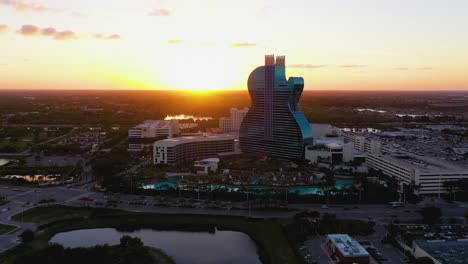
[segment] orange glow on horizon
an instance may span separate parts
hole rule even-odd
[[[111,5],[105,1],[80,0],[72,1],[40,0],[38,4],[46,8],[38,10],[33,3],[28,10],[18,10],[12,1],[0,2],[0,51],[0,89],[149,90],[189,91],[201,95],[214,91],[235,90],[247,91],[247,79],[251,71],[262,65],[264,54],[286,55],[286,76],[302,76],[305,80],[305,90],[397,90],[406,91],[429,90],[468,90],[468,34],[464,34],[468,20],[466,13],[468,2],[459,0],[449,4],[443,1],[434,1],[428,6],[425,0],[364,1],[312,1],[308,0],[270,1],[266,7],[264,1],[254,0],[222,1],[201,0],[195,1],[163,1],[157,5],[149,0],[135,6],[124,0],[114,0]]]

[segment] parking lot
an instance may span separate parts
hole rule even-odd
[[[402,264],[406,263],[404,254],[397,249],[390,245],[382,244],[381,240],[385,234],[385,230],[383,226],[375,226],[375,233],[369,236],[351,236],[357,241],[369,252],[370,258],[370,263],[383,263]],[[305,258],[306,262],[311,263],[316,262],[319,264],[328,264],[332,260],[329,256],[330,253],[325,246],[325,236],[311,236],[305,241],[304,246],[305,247],[300,250],[311,257]]]

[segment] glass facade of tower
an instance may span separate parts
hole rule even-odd
[[[302,77],[290,77],[287,81],[285,75],[285,56],[280,56],[276,57],[276,63],[274,55],[267,55],[265,58],[265,66],[257,67],[250,75],[248,81],[248,87],[250,96],[252,101],[252,105],[241,125],[239,138],[241,150],[245,153],[268,153],[271,157],[279,159],[298,161],[303,159],[304,149],[306,145],[312,144],[312,131],[308,122],[299,105],[299,99],[302,93],[304,86],[304,81]]]

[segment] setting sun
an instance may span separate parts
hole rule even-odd
[[[170,89],[197,91],[207,91],[227,89],[239,89],[243,82],[246,72],[240,70],[247,67],[239,57],[229,51],[229,47],[224,47],[208,46],[193,44],[183,44],[168,46],[158,62],[163,84]],[[239,76],[244,76],[240,81]]]
[[[467,35],[458,33],[466,31],[466,3],[458,1],[449,5],[444,2],[409,1],[373,1],[365,0],[352,4],[339,4],[327,1],[310,1],[300,0],[284,1],[240,0],[235,2],[202,0],[198,1],[162,1],[157,5],[148,0],[136,5],[124,0],[113,1],[111,6],[105,1],[83,0],[75,3],[71,1],[40,0],[34,1],[0,1],[0,50],[5,51],[0,58],[0,89],[125,89],[206,91],[219,90],[246,89],[246,79],[250,71],[259,66],[257,58],[267,54],[286,54],[289,76],[304,76],[306,90],[438,90],[442,89],[467,90],[468,78],[464,71],[468,66]]]

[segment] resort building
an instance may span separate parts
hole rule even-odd
[[[162,136],[171,137],[179,133],[179,124],[178,120],[171,120],[167,121],[161,120],[145,120],[144,122],[136,126],[129,129],[128,133],[128,137],[130,141],[134,139],[150,138],[154,138]]]
[[[312,130],[312,135],[314,139],[314,140],[323,138],[327,138],[331,137],[335,138],[341,136],[342,132],[340,129],[329,124],[313,123],[309,124]]]
[[[367,157],[366,162],[369,167],[377,170],[381,170],[386,175],[397,178],[401,182],[408,185],[410,184],[414,184],[419,187],[418,194],[437,194],[449,192],[444,186],[444,182],[449,181],[454,181],[468,178],[468,170],[457,166],[446,161],[437,160],[433,158],[423,157],[408,153],[402,154],[393,153],[389,155],[382,155],[368,154]]]
[[[305,147],[305,159],[311,163],[320,163],[339,164],[343,162],[348,162],[354,160],[354,148],[353,143],[345,143],[339,139],[315,139],[313,145]]]
[[[216,157],[218,153],[223,153],[234,152],[235,137],[227,135],[207,135],[205,136],[198,136],[178,137],[162,140],[155,142],[153,146],[154,154],[153,160],[154,164],[175,164],[179,162],[186,161],[203,159],[212,157]]]
[[[370,262],[369,254],[358,242],[354,240],[346,234],[330,234],[326,236],[326,245],[331,254],[331,255],[335,257],[335,263],[346,264],[350,264],[354,263],[365,264]]]
[[[416,258],[428,257],[432,260],[434,264],[459,263],[468,263],[468,241],[465,239],[455,241],[435,240],[430,241],[422,240],[414,240],[412,247],[413,256]]]
[[[300,77],[290,77],[287,81],[285,70],[285,56],[279,56],[275,59],[274,55],[267,55],[265,58],[265,65],[257,68],[251,73],[248,79],[248,89],[252,101],[252,105],[245,117],[240,128],[239,138],[241,150],[245,153],[267,153],[272,157],[277,159],[297,161],[304,159],[304,147],[312,144],[312,130],[299,105],[299,100],[303,91],[304,85],[304,79]]]
[[[235,108],[231,108],[230,110],[231,116],[229,117],[221,117],[219,120],[219,127],[225,132],[234,132],[239,131],[240,127],[245,116],[249,110],[248,108],[240,109]]]
[[[194,168],[197,174],[202,174],[206,175],[210,173],[210,172],[214,172],[218,169],[218,165],[220,161],[220,159],[218,158],[208,158],[199,161],[195,161],[194,166]]]
[[[367,137],[348,132],[346,132],[342,134],[345,143],[352,142],[354,146],[354,149],[359,152],[364,152],[372,154],[380,155],[382,153],[383,149],[381,141],[377,139],[369,137]]]

